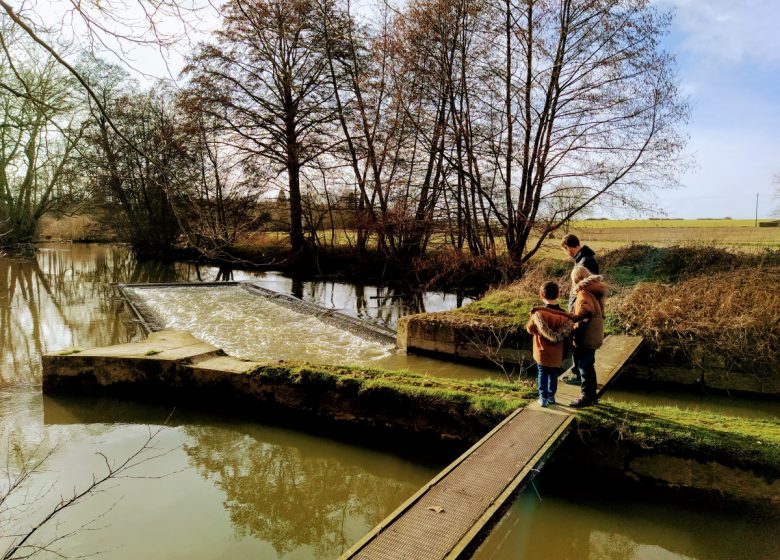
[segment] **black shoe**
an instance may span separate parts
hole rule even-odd
[[[582,396],[572,402],[568,405],[573,408],[582,408],[596,404],[598,400],[584,396]]]

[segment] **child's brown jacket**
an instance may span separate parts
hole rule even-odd
[[[604,337],[604,300],[606,292],[606,288],[601,275],[591,275],[578,283],[575,287],[576,296],[572,316],[576,323],[573,334],[573,340],[575,348],[597,349],[601,347]]]
[[[564,340],[571,335],[573,325],[570,315],[562,310],[545,307],[538,307],[531,310],[530,318],[526,326],[526,331],[533,335],[533,357],[536,362],[546,367],[561,367],[564,357]]]

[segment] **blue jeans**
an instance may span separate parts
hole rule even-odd
[[[555,396],[557,390],[558,378],[562,373],[564,369],[537,364],[538,374],[537,378],[539,394],[541,398],[548,399]]]
[[[574,367],[579,373],[582,380],[581,391],[583,396],[590,399],[596,399],[597,388],[596,387],[595,355],[596,349],[580,348],[574,348],[573,353]]]

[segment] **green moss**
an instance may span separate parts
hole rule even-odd
[[[67,349],[69,350],[64,350],[59,352],[58,355],[63,356],[65,356],[79,353],[82,351],[78,349]]]
[[[620,322],[616,316],[606,312],[605,317],[604,326],[604,330],[605,336],[613,334],[619,335],[620,334],[625,334],[626,330]]]
[[[536,396],[533,386],[492,380],[473,381],[433,377],[406,371],[394,371],[347,366],[323,366],[290,362],[281,362],[270,365],[258,365],[249,372],[276,383],[304,384],[314,386],[350,389],[363,396],[379,392],[415,400],[419,405],[456,406],[466,414],[480,414],[499,418],[507,415],[513,410],[526,404]]]
[[[583,410],[577,414],[577,424],[584,428],[605,428],[611,430],[619,439],[643,447],[700,458],[717,460],[724,463],[745,466],[755,466],[780,474],[780,419],[748,419],[669,407],[655,407],[629,403],[608,402],[601,406]]]
[[[153,356],[158,354],[162,351],[156,350],[149,350],[143,355],[148,356]]]
[[[455,313],[492,316],[506,318],[510,319],[512,323],[524,325],[528,320],[531,310],[534,306],[539,305],[538,301],[522,297],[507,291],[498,290],[488,294],[483,298],[468,304],[453,312]]]

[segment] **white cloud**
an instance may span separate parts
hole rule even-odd
[[[780,62],[780,33],[778,33],[778,20],[780,20],[780,3],[775,0],[657,0],[656,4],[662,8],[675,8],[675,25],[685,36],[682,43],[683,48],[711,62],[725,62],[736,63],[749,59],[763,62],[776,63]]]

